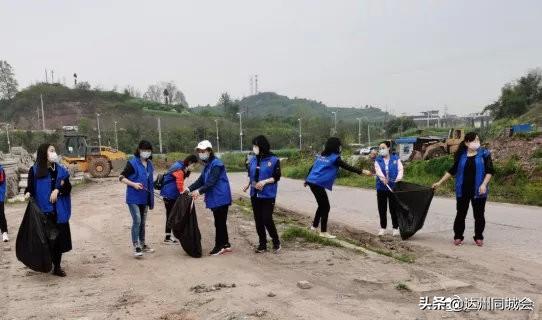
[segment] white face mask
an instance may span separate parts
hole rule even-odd
[[[260,151],[258,146],[253,146],[253,152],[255,155],[259,155]]]
[[[58,161],[58,156],[56,152],[48,152],[48,161],[52,163],[54,163]]]
[[[383,149],[379,149],[379,155],[383,156],[384,157],[389,155],[389,150],[386,148],[381,148]]]
[[[470,142],[468,146],[469,148],[470,149],[474,151],[479,149],[480,147],[480,142],[478,142],[472,141],[474,142]]]
[[[141,151],[140,153],[140,157],[144,159],[146,159],[150,158],[150,157],[152,153],[151,151]]]
[[[204,153],[200,153],[198,154],[199,158],[203,161],[205,161],[209,158],[210,154],[209,152],[202,152]]]

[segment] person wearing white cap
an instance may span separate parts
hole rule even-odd
[[[225,167],[222,161],[215,156],[212,149],[212,145],[207,139],[199,143],[196,148],[199,159],[204,163],[204,167],[200,176],[187,190],[191,195],[195,199],[204,193],[206,207],[212,211],[214,216],[216,232],[215,241],[215,246],[209,255],[219,255],[233,251],[229,241],[227,227],[227,216],[229,207],[232,203],[232,199],[230,187]]]

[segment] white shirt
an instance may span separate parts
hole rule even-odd
[[[397,162],[398,169],[398,173],[395,182],[401,181],[403,177],[403,167],[402,163],[400,159],[398,159]],[[382,180],[387,177],[383,174],[383,173],[377,161],[376,160],[374,164],[376,175]],[[385,166],[385,169],[388,174],[389,170],[388,170],[390,158],[389,157],[387,158],[383,158]]]

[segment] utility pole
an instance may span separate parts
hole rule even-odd
[[[119,150],[118,142],[117,129],[117,121],[114,121],[115,138],[116,149]]]
[[[163,151],[162,146],[162,142],[161,125],[161,120],[158,116],[157,121],[158,125],[159,141],[159,147],[160,153],[161,155]],[[167,97],[166,98],[167,100]]]
[[[42,117],[42,130],[45,131],[45,122],[44,107],[42,94],[40,94],[41,107]]]
[[[54,83],[54,70],[51,70],[51,83]]]
[[[45,69],[45,76],[46,80],[45,78],[46,81],[44,82],[48,83],[48,72],[46,68]]]
[[[368,122],[367,127],[368,143],[370,147],[371,144],[370,130],[370,126]]]
[[[358,143],[361,147],[361,118],[357,118],[358,122]]]
[[[218,121],[217,119],[213,120],[215,121],[216,130],[216,134],[217,148],[219,154],[220,152],[220,147],[219,134]]]
[[[242,119],[242,115],[243,111],[237,113],[238,116],[239,114],[240,126],[240,150],[242,153],[243,149],[243,136]]]
[[[8,153],[11,153],[11,147],[9,135],[9,124],[6,124],[6,131],[7,139],[8,149]]]
[[[333,135],[337,135],[337,112],[333,111],[332,113],[334,116],[334,126]]]
[[[98,138],[100,153],[101,151],[101,138],[100,123],[99,119],[100,115],[99,113],[96,114],[97,118],[97,124]]]
[[[299,149],[301,152],[302,148],[302,131],[301,120],[303,119],[299,118],[298,120],[299,124]]]

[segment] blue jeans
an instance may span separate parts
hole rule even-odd
[[[131,231],[132,242],[135,247],[140,246],[144,246],[145,242],[145,225],[148,207],[147,205],[129,204],[128,203],[128,207],[133,220]]]

